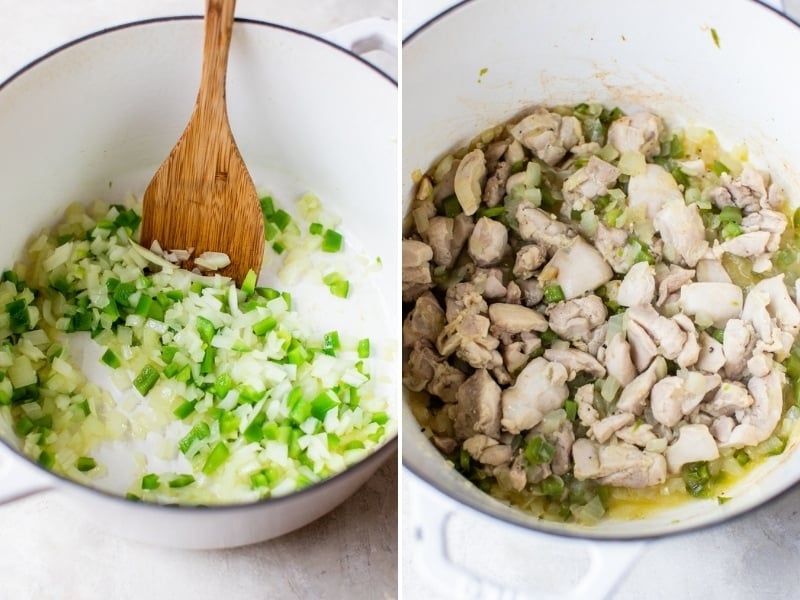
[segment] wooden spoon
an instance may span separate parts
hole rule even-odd
[[[237,147],[229,125],[225,94],[226,72],[236,0],[206,0],[204,55],[200,85],[194,109],[188,124],[174,148],[155,174],[144,193],[141,244],[149,249],[156,240],[164,250],[195,249],[192,258],[184,266],[191,269],[196,258],[206,251],[221,252],[230,256],[230,265],[217,271],[241,284],[249,269],[260,272],[264,248],[264,227],[261,209],[255,187]]]

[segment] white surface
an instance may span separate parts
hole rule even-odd
[[[0,582],[0,599],[55,598],[213,597],[232,593],[239,597],[322,598],[380,598],[396,596],[397,532],[396,462],[391,459],[364,488],[333,513],[302,530],[267,543],[225,552],[180,552],[155,549],[108,536],[61,505],[57,492],[0,508]],[[79,36],[120,23],[166,15],[203,13],[203,0],[175,1],[74,0],[68,3],[46,0],[28,2],[0,1],[0,81],[42,54]],[[293,3],[240,0],[236,15],[277,22],[319,33],[368,16],[395,17],[396,1],[347,0],[306,3],[301,7]]]
[[[645,598],[649,599],[696,598],[711,599],[780,598],[793,595],[796,584],[795,572],[800,526],[796,518],[800,492],[795,490],[756,512],[714,528],[652,542],[612,597],[623,600]],[[452,559],[466,569],[487,578],[503,581],[517,589],[545,589],[556,592],[565,590],[564,581],[577,581],[589,562],[585,553],[572,554],[564,549],[557,538],[539,535],[517,528],[500,526],[475,512],[454,504],[452,516],[446,530],[447,546]],[[426,556],[413,555],[414,544],[403,544],[402,568],[404,597],[434,599],[452,597],[453,583],[445,581],[436,585],[423,576]],[[438,10],[454,3],[446,0],[437,1],[405,0],[403,32],[406,36]],[[411,513],[417,496],[410,475],[403,473],[403,540],[411,540],[413,535]],[[787,9],[792,10],[796,2],[786,2]]]

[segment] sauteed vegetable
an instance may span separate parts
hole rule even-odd
[[[336,473],[365,456],[388,436],[394,424],[372,380],[369,338],[356,338],[346,329],[315,332],[295,309],[291,294],[258,285],[255,273],[248,274],[240,290],[222,276],[188,272],[172,264],[187,259],[187,251],[146,250],[135,243],[140,217],[134,201],[126,206],[96,203],[88,212],[78,204],[69,208],[62,223],[32,240],[24,261],[2,274],[0,293],[0,419],[12,427],[21,449],[42,465],[78,481],[127,495],[132,500],[210,504],[248,501],[289,493]],[[302,197],[299,210],[314,224],[304,224],[266,198],[262,199],[267,236],[281,259],[280,271],[297,278],[299,265],[316,251],[342,251],[342,237],[315,197]],[[337,273],[335,283],[317,282],[320,294],[340,296],[333,302],[346,302],[348,279]],[[131,465],[125,472],[115,472],[122,455]]]
[[[468,146],[445,156],[425,173],[415,173],[417,185],[403,240],[404,384],[412,393],[411,408],[433,444],[465,475],[485,491],[544,518],[594,524],[613,507],[623,516],[643,500],[715,497],[724,502],[726,485],[761,457],[782,452],[798,417],[800,361],[795,224],[780,186],[749,163],[745,146],[723,151],[713,131],[697,127],[671,131],[659,116],[643,111],[630,114],[594,104],[537,108],[522,118],[481,132]]]

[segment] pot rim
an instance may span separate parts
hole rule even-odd
[[[171,510],[174,514],[178,512],[197,514],[213,513],[220,514],[239,512],[284,504],[296,498],[319,492],[356,472],[360,472],[375,463],[382,464],[398,448],[398,434],[396,433],[366,457],[342,471],[310,486],[283,496],[265,498],[251,502],[235,504],[201,505],[161,504],[150,502],[134,502],[122,496],[79,483],[60,474],[47,470],[0,437],[0,443],[7,448],[6,457],[10,460],[22,460],[55,481],[59,487],[64,486],[78,492],[85,492],[107,500],[119,502],[138,510]],[[175,15],[127,22],[85,34],[58,46],[36,58],[15,71],[0,84],[0,93],[21,76],[55,55],[87,41],[123,30],[180,21],[202,21],[203,15]],[[397,88],[398,84],[392,77],[359,55],[319,35],[289,26],[257,19],[236,17],[235,22],[275,29],[301,36],[323,44],[346,55],[372,70]]]
[[[402,41],[403,46],[432,25],[442,18],[466,5],[473,3],[475,0],[461,0],[450,6],[440,13],[430,18],[416,28],[404,37]],[[762,0],[748,0],[764,7],[775,13],[788,21],[792,24],[800,27],[800,23],[784,12]]]
[[[523,520],[532,516],[517,508],[519,519],[513,516],[501,515],[493,508],[469,497],[465,498],[452,495],[433,477],[429,478],[411,464],[402,455],[401,460],[403,468],[420,480],[448,498],[460,507],[466,507],[490,519],[496,519],[506,524],[542,535],[600,543],[607,542],[639,542],[689,534],[708,529],[727,523],[766,508],[783,497],[800,488],[800,478],[788,485],[782,490],[754,505],[745,508],[733,514],[723,514],[706,522],[681,527],[672,531],[662,531],[638,534],[618,534],[594,533],[588,529],[579,530],[566,527],[560,529],[540,527],[536,523]],[[409,43],[443,18],[467,5],[480,0],[461,0],[426,21],[406,36],[402,42],[403,49]],[[748,0],[771,11],[799,29],[800,23],[785,13],[761,0]],[[474,484],[459,474],[472,487]],[[800,447],[794,450],[800,452]]]

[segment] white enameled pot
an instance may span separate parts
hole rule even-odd
[[[410,34],[403,44],[402,184],[405,209],[411,202],[413,169],[424,170],[442,155],[468,143],[479,131],[510,119],[531,106],[596,102],[628,109],[646,108],[660,114],[673,126],[700,125],[713,129],[725,147],[746,142],[753,163],[770,171],[796,207],[800,205],[800,120],[796,100],[800,85],[786,70],[788,57],[800,55],[800,31],[795,23],[766,5],[750,0],[679,0],[665,4],[627,0],[470,0],[456,5]],[[780,494],[800,481],[800,439],[795,435],[782,455],[770,458],[732,488],[730,501],[720,505],[715,499],[689,502],[634,521],[607,520],[592,528],[541,521],[492,499],[457,474],[414,426],[409,406],[404,402],[403,462],[424,498],[413,513],[414,538],[408,541],[425,557],[417,563],[466,597],[515,597],[514,592],[451,563],[444,543],[445,525],[455,506],[474,508],[501,527],[510,525],[595,543],[597,561],[570,598],[606,595],[641,550],[642,540],[701,528],[743,514]],[[547,596],[528,589],[536,598]]]
[[[374,19],[332,34],[335,42],[279,25],[238,19],[234,26],[227,82],[228,114],[237,143],[258,189],[270,192],[277,201],[290,206],[307,190],[319,195],[325,208],[342,217],[341,229],[353,254],[382,259],[382,268],[368,273],[346,302],[335,303],[318,289],[293,292],[296,311],[305,312],[313,323],[345,330],[349,325],[371,337],[392,414],[397,414],[395,327],[399,314],[396,238],[399,214],[397,203],[397,86],[394,80],[361,58],[360,53],[392,47],[393,26]],[[9,267],[19,257],[27,239],[42,228],[51,225],[70,201],[119,201],[130,192],[140,194],[181,133],[190,116],[199,80],[203,30],[201,17],[161,18],[125,25],[93,34],[52,51],[0,84],[0,211],[0,263]],[[395,450],[396,434],[362,462],[321,483],[288,496],[243,505],[215,507],[168,507],[129,502],[116,495],[85,487],[48,473],[17,451],[7,423],[0,423],[0,503],[54,488],[83,513],[110,532],[154,544],[187,548],[231,547],[266,540],[298,528],[328,512],[357,490]],[[268,274],[265,284],[287,288]]]

